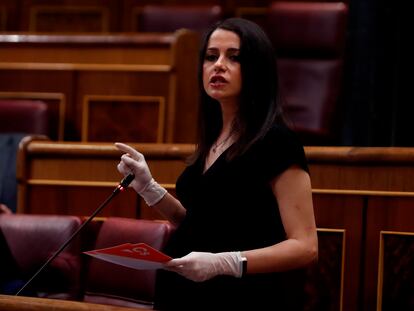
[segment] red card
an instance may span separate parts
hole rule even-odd
[[[84,252],[86,254],[106,261],[136,269],[155,269],[162,268],[163,264],[164,263],[171,260],[172,258],[150,246],[145,243],[139,243],[135,244],[128,243],[117,246]]]

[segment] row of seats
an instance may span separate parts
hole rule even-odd
[[[304,145],[318,145],[337,144],[339,140],[341,107],[342,78],[344,59],[344,47],[346,35],[347,6],[341,2],[285,2],[277,1],[268,6],[266,28],[269,35],[275,46],[279,63],[279,72],[282,96],[285,104],[285,111],[289,124],[301,134]],[[172,8],[161,6],[152,6],[141,12],[144,16],[142,27],[149,31],[172,31],[177,28],[184,27],[200,29],[222,18],[222,11],[216,6],[202,8],[189,6]],[[8,121],[8,123],[16,124],[16,122]]]
[[[94,220],[88,224],[76,239],[20,292],[20,296],[34,296],[48,298],[82,301],[92,303],[129,307],[152,308],[153,304],[155,284],[155,270],[135,270],[90,257],[81,252],[105,248],[127,243],[146,243],[161,251],[174,229],[168,222],[116,217],[109,217]],[[14,295],[55,252],[64,242],[68,240],[85,220],[77,216],[56,215],[0,214],[0,285],[0,293]],[[331,234],[323,231],[319,233],[320,260],[318,265],[309,268],[308,274],[306,306],[308,311],[333,310],[339,309],[341,304],[341,264],[342,258],[340,250],[343,242],[341,237],[337,238]]]
[[[111,0],[100,3],[96,1],[75,0],[56,3],[56,1],[23,0],[21,4],[15,0],[13,4],[6,0],[0,0],[0,16],[2,20],[0,24],[0,31],[26,31],[49,32],[94,32],[122,32],[171,31],[171,27],[178,29],[183,27],[196,29],[201,32],[212,22],[216,21],[224,15],[222,3],[186,3],[180,4],[162,3],[151,1],[147,3],[140,1],[125,1]]]
[[[89,0],[71,0],[67,1],[39,0],[0,0],[0,31],[22,31],[85,32],[117,32],[146,31],[142,21],[148,16],[153,19],[154,8],[172,7],[180,9],[184,7],[199,7],[203,9],[201,15],[190,17],[185,14],[179,17],[187,21],[197,19],[197,24],[203,23],[198,18],[204,19],[207,10],[210,17],[219,14],[226,16],[247,16],[257,19],[263,19],[271,0],[259,1],[206,0],[196,2],[184,0],[173,1],[167,0],[107,0],[103,1]]]
[[[157,249],[162,249],[170,235],[173,229],[167,222],[110,217],[104,219],[94,220],[85,227],[73,242],[40,273],[33,280],[20,294],[24,296],[33,296],[60,299],[74,300],[111,305],[152,308],[155,282],[155,270],[134,270],[93,258],[81,253],[89,250],[109,247],[125,243],[138,243],[143,242]],[[46,215],[0,214],[0,265],[0,293],[14,295],[25,283],[65,241],[69,239],[85,220],[78,216]]]

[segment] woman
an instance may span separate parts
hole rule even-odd
[[[301,310],[303,301],[303,268],[317,259],[317,237],[312,202],[310,179],[303,147],[294,134],[283,124],[278,97],[276,66],[272,45],[266,35],[255,23],[239,18],[230,18],[218,24],[207,33],[200,54],[200,88],[201,96],[199,141],[191,162],[178,179],[176,186],[177,200],[154,181],[142,154],[124,144],[116,143],[117,148],[125,152],[117,169],[125,175],[132,172],[136,175],[132,185],[148,204],[178,227],[164,251],[175,259],[167,263],[164,270],[158,271],[155,308],[161,310],[186,310],[219,309],[233,310],[250,308],[272,310]]]

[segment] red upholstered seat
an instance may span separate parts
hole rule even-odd
[[[93,258],[91,258],[90,263],[87,267],[86,285],[84,301],[89,302],[116,305],[120,306],[145,307],[152,309],[153,303],[156,270],[136,270],[117,265]],[[166,222],[112,217],[109,217],[103,222],[96,239],[95,249],[110,247],[125,243],[137,243],[144,242],[157,249],[162,249],[170,235],[173,227]]]
[[[338,137],[339,126],[341,87],[343,71],[344,46],[346,31],[347,7],[343,2],[287,2],[279,1],[271,4],[268,13],[268,31],[277,53],[280,83],[285,113],[290,124],[302,137],[305,145],[334,144]]]
[[[0,261],[2,272],[0,276],[0,284],[13,284],[13,282],[20,281],[19,289],[61,246],[75,231],[81,223],[81,218],[73,216],[34,215],[12,214],[0,214],[0,245],[1,255]],[[79,282],[81,269],[79,243],[76,239],[36,277],[27,287],[27,292],[33,295],[52,298],[76,299],[80,294]]]
[[[222,8],[217,5],[166,5],[149,5],[143,7],[143,8],[139,15],[138,24],[138,31],[147,32],[172,32],[181,28],[185,28],[202,33],[211,25],[222,19]]]
[[[0,133],[19,133],[36,134],[49,135],[49,122],[48,107],[45,102],[38,100],[29,100],[7,99],[0,99]]]

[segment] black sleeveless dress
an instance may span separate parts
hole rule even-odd
[[[203,173],[204,162],[199,161],[187,167],[177,181],[176,188],[177,197],[187,211],[186,218],[170,239],[164,251],[173,258],[181,257],[193,251],[208,252],[240,251],[266,247],[285,240],[285,233],[279,213],[278,206],[269,182],[291,166],[296,164],[308,172],[308,168],[303,147],[294,133],[285,127],[274,126],[264,138],[256,143],[244,154],[229,162],[225,159],[226,151],[219,157],[207,171]],[[298,270],[288,272],[250,275],[240,278],[225,276],[219,276],[204,282],[196,282],[186,279],[175,273],[159,270],[157,274],[155,305],[156,310],[248,310],[262,310],[302,310],[303,296],[304,271]]]

